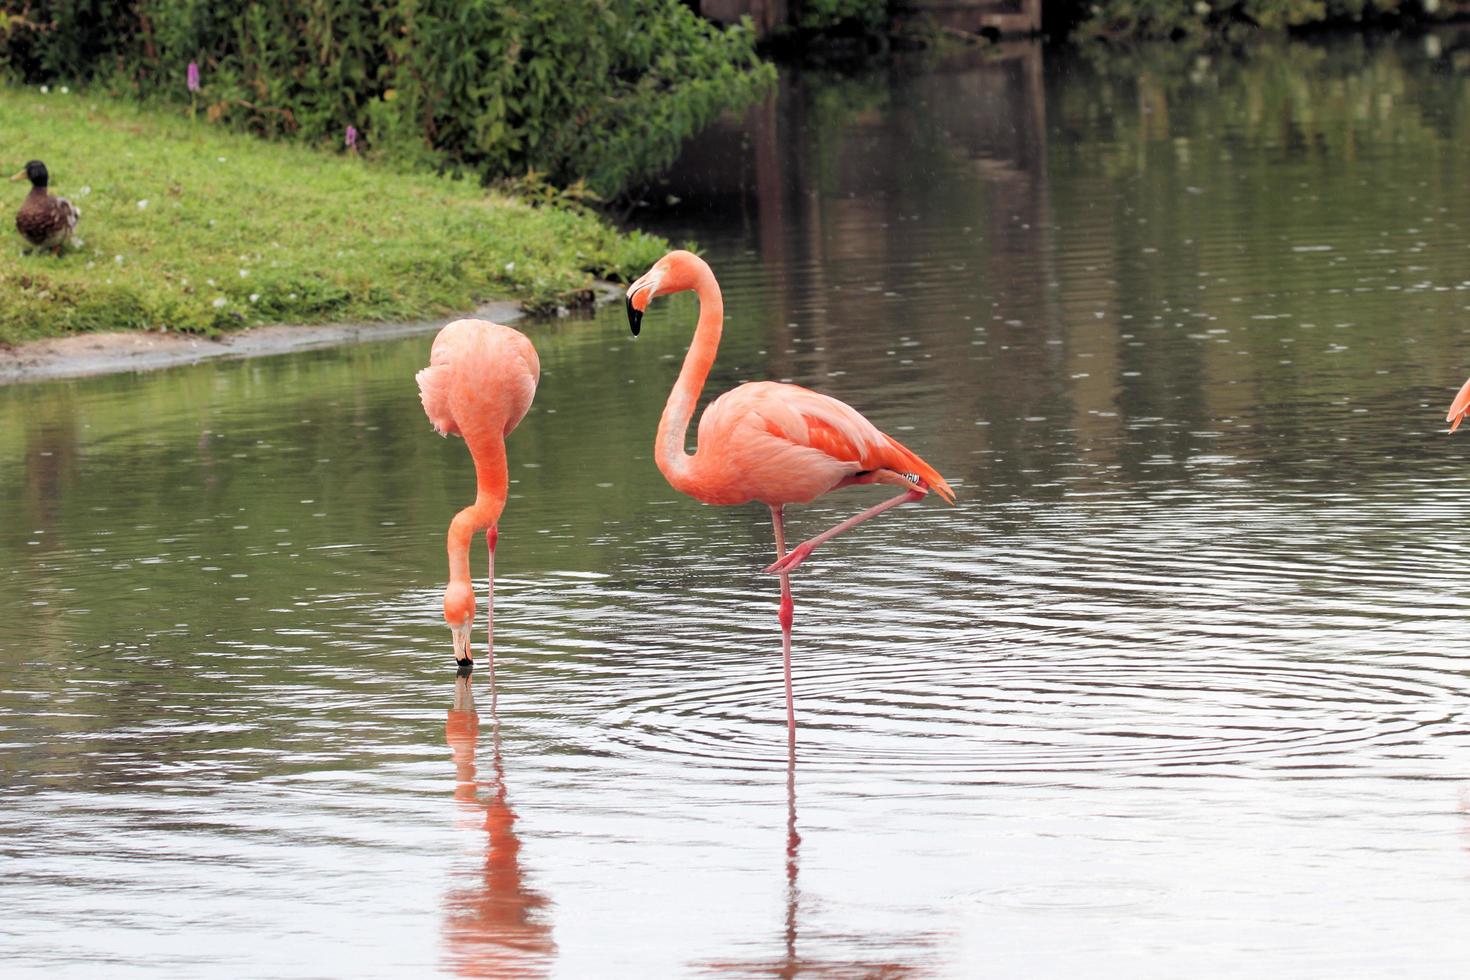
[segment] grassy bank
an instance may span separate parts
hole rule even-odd
[[[593,277],[642,272],[666,245],[645,235],[622,235],[592,215],[529,204],[481,189],[477,183],[393,172],[349,156],[266,142],[170,114],[152,113],[129,103],[65,90],[0,88],[0,168],[7,177],[35,157],[47,162],[54,192],[69,198],[83,210],[76,246],[59,259],[45,253],[26,255],[11,220],[29,185],[0,183],[5,206],[0,244],[0,342],[104,329],[163,329],[209,333],[257,324],[410,318],[466,310],[489,298],[515,298],[532,305],[545,305],[587,286]]]

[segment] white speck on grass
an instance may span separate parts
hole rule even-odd
[[[212,306],[217,309],[225,307],[227,304],[227,298],[221,296],[212,301]]]
[[[249,297],[249,301],[253,304],[258,302],[259,298],[260,298],[258,293],[252,293]]]
[[[147,208],[150,202],[146,199],[141,199],[136,202],[138,210],[143,210]]]

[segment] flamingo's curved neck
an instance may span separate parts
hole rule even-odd
[[[696,330],[679,376],[667,401],[659,424],[655,448],[655,456],[658,467],[675,489],[688,493],[692,457],[685,452],[687,430],[705,382],[715,359],[722,331],[723,307],[721,292],[712,272],[705,266],[699,270],[693,289],[698,297],[700,311]]]
[[[476,468],[477,490],[475,502],[457,513],[450,525],[447,538],[450,583],[470,584],[469,551],[471,540],[476,532],[495,525],[504,509],[508,486],[506,453],[502,435],[498,431],[488,435],[472,432],[464,432]]]

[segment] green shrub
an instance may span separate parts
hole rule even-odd
[[[211,119],[261,134],[341,147],[348,125],[360,134],[355,150],[489,179],[538,170],[561,186],[583,178],[599,194],[613,194],[670,163],[682,142],[723,110],[752,100],[775,75],[757,58],[749,26],[717,29],[674,0],[304,0],[276,3],[229,0],[0,0],[0,70],[19,81],[91,80],[149,98],[192,103]],[[200,65],[202,88],[194,97],[185,88],[188,63]]]

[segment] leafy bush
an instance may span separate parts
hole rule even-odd
[[[599,194],[612,194],[671,163],[681,143],[721,111],[753,99],[775,75],[757,58],[749,26],[717,29],[674,0],[307,0],[272,4],[245,0],[0,0],[0,69],[18,81],[93,80],[149,98],[187,101],[186,67],[198,63],[203,84],[196,100],[211,118],[263,135],[341,146],[349,125],[360,134],[354,149],[444,170],[472,172],[486,179],[538,170],[561,186],[582,178]]]

